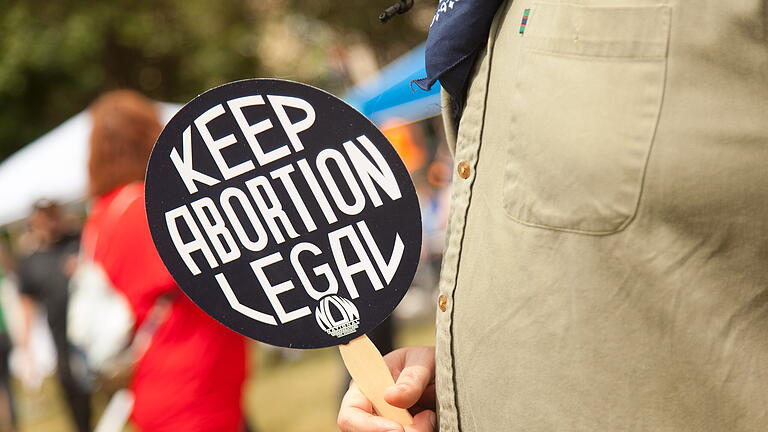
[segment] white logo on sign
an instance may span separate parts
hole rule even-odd
[[[339,338],[355,332],[359,325],[359,312],[355,305],[348,299],[333,295],[322,298],[315,311],[315,315],[318,325],[327,333],[332,336]]]

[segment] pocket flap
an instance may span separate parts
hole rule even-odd
[[[671,8],[665,5],[643,6],[585,6],[572,4],[550,3],[542,2],[533,4],[532,12],[525,35],[527,48],[531,50],[566,55],[626,58],[666,58],[668,41]]]

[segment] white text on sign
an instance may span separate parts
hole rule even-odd
[[[311,104],[301,98],[277,95],[239,97],[217,105],[199,115],[181,134],[181,149],[174,147],[168,155],[189,194],[199,198],[165,212],[165,223],[174,246],[189,272],[195,276],[239,259],[247,252],[267,252],[250,263],[255,278],[272,307],[273,312],[258,311],[239,302],[224,272],[215,273],[215,280],[233,309],[255,320],[272,325],[289,322],[312,314],[307,306],[286,310],[278,297],[300,286],[310,298],[316,300],[344,289],[351,300],[358,298],[360,293],[354,277],[363,277],[375,291],[383,289],[395,276],[403,255],[404,245],[399,233],[385,239],[377,238],[363,219],[337,227],[341,215],[358,216],[367,209],[381,207],[386,200],[397,201],[402,195],[396,178],[381,152],[365,134],[355,135],[333,147],[320,150],[311,160],[297,156],[281,161],[306,149],[299,134],[310,129],[316,120],[316,113]],[[193,127],[198,133],[218,172],[203,172],[193,164]],[[239,142],[233,133],[214,139],[208,125],[214,120],[229,115],[247,142]],[[244,107],[270,106],[277,119],[277,125],[268,117],[250,124],[243,113]],[[254,158],[240,161],[227,160],[221,150],[237,145],[246,145]],[[258,136],[277,126],[288,140],[284,144],[264,146]],[[327,235],[328,252],[323,256],[322,248],[300,237],[318,230]],[[213,186],[242,176],[244,180],[234,183],[213,195],[205,193]],[[279,274],[287,272],[289,277],[267,277],[266,268],[281,265]],[[268,252],[291,239],[290,253]],[[285,107],[304,112],[299,121],[291,121]],[[323,264],[311,266],[303,263],[309,255],[322,258]],[[255,176],[252,171],[269,164],[276,167]],[[383,250],[392,251],[385,258]]]

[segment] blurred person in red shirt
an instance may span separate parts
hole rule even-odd
[[[160,297],[173,299],[170,312],[154,334],[150,346],[136,364],[130,387],[136,397],[131,420],[140,430],[156,432],[169,431],[196,431],[239,432],[245,429],[241,400],[246,371],[246,355],[244,338],[210,318],[184,295],[164,266],[152,242],[144,205],[143,178],[151,149],[162,129],[156,107],[146,98],[133,91],[119,90],[104,94],[93,103],[90,109],[93,121],[88,165],[89,175],[89,195],[93,200],[91,212],[83,232],[83,247],[93,248],[94,261],[102,266],[113,285],[125,295],[133,310],[138,328]],[[114,204],[122,207],[120,212],[108,211],[113,200],[121,200]]]

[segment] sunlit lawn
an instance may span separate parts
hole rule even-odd
[[[335,420],[342,386],[343,366],[336,348],[302,351],[294,358],[285,358],[276,352],[254,344],[252,358],[254,366],[246,388],[245,406],[248,417],[255,431],[264,432],[327,432],[336,431]],[[24,392],[17,386],[17,403],[21,419],[20,432],[71,432],[59,389],[54,379],[48,379],[39,393]],[[434,341],[434,327],[431,322],[413,324],[397,334],[397,345],[432,345]],[[105,396],[97,395],[95,402],[97,414],[105,403]]]

